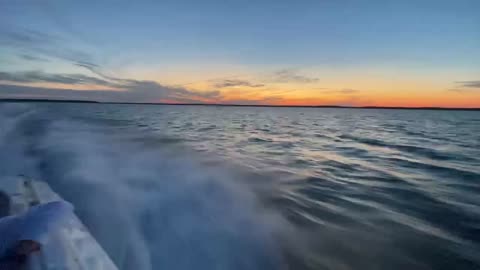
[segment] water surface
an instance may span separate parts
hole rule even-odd
[[[0,105],[0,175],[5,179],[16,174],[25,174],[46,181],[66,199],[75,204],[77,213],[121,269],[480,269],[480,111],[439,111],[351,109],[173,106],[80,104],[4,104]]]

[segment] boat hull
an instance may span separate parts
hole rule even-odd
[[[55,269],[76,270],[118,270],[113,262],[77,216],[72,215],[67,226],[64,226],[61,230],[50,233],[49,240],[42,248],[40,252],[35,253],[30,256],[26,269],[31,270],[51,270]],[[16,177],[0,180],[0,191],[2,194],[0,197],[0,213],[13,215],[23,213],[28,210],[31,206],[48,202],[62,200],[62,198],[51,189],[46,182],[32,180],[25,177]]]

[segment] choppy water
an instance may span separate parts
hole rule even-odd
[[[480,269],[480,112],[336,109],[223,107],[68,104],[0,104],[0,177],[23,174],[45,180],[66,199],[74,203],[78,214],[121,269],[329,269],[336,270],[359,269]]]

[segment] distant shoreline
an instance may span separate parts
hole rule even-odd
[[[218,104],[196,103],[146,103],[124,102],[104,102],[85,100],[70,100],[48,99],[0,99],[0,102],[23,103],[80,103],[103,104],[116,104],[139,105],[156,105],[179,106],[205,106],[228,107],[263,107],[286,108],[328,108],[351,109],[382,109],[405,110],[445,110],[468,111],[480,111],[480,108],[457,108],[435,107],[397,107],[375,106],[348,106],[326,105],[272,105],[252,104],[248,105],[240,104]]]
[[[85,100],[68,100],[48,99],[0,99],[0,102],[12,102],[16,103],[27,102],[34,102],[57,103],[101,103],[101,102]]]

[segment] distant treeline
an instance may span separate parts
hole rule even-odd
[[[99,103],[101,102],[86,100],[69,100],[49,99],[17,99],[11,98],[13,99],[0,99],[0,102],[36,102],[34,103],[42,102],[46,102],[65,103]]]
[[[372,106],[347,106],[325,105],[302,105],[298,106],[286,105],[271,105],[253,104],[249,105],[239,104],[219,104],[197,103],[146,103],[124,102],[103,102],[87,100],[71,100],[49,99],[17,99],[13,98],[11,99],[0,99],[0,102],[38,102],[61,103],[86,103],[109,104],[120,104],[143,105],[159,105],[180,106],[178,105],[187,106],[210,106],[233,107],[276,107],[280,108],[284,107],[289,108],[330,108],[353,109],[387,109],[410,110],[453,110],[476,111],[480,111],[480,108],[454,108],[432,107],[394,107]]]

